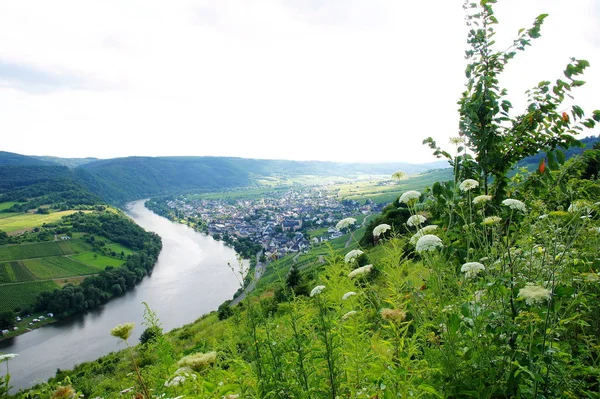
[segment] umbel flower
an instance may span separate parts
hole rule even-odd
[[[473,179],[465,179],[459,186],[460,190],[463,191],[469,191],[478,187],[479,186],[479,182]]]
[[[75,390],[73,389],[71,385],[66,385],[64,386],[59,386],[53,393],[51,397],[51,399],[67,399],[74,398],[76,394]]]
[[[321,294],[321,293],[326,287],[323,285],[320,285],[316,286],[311,290],[310,297],[313,297],[317,295]]]
[[[356,292],[351,291],[346,293],[342,296],[342,300],[346,300],[350,297],[356,295]]]
[[[488,202],[492,200],[492,196],[490,195],[479,195],[473,199],[472,203],[476,205],[483,203]]]
[[[502,201],[502,204],[510,208],[511,209],[520,211],[524,213],[527,211],[526,207],[524,203],[518,200],[509,198]]]
[[[188,367],[196,371],[200,371],[212,364],[216,362],[217,356],[217,352],[213,351],[206,353],[197,353],[186,356],[180,360],[177,364],[181,367]]]
[[[438,225],[431,225],[423,227],[419,230],[411,237],[410,242],[413,245],[415,245],[419,238],[434,231],[438,229]]]
[[[551,290],[544,288],[544,287],[531,284],[527,284],[527,285],[519,290],[518,297],[523,298],[527,305],[532,305],[536,303],[541,303],[550,299],[551,295]]]
[[[490,225],[495,225],[501,222],[502,220],[500,217],[496,216],[489,216],[484,219],[481,224],[483,225],[492,226]]]
[[[111,329],[110,333],[111,335],[126,341],[130,336],[135,325],[135,323],[131,322],[127,323],[121,324]]]
[[[465,273],[465,277],[470,278],[474,277],[480,272],[484,270],[485,270],[485,266],[482,264],[478,262],[468,262],[464,264],[463,264],[460,271]]]
[[[356,222],[356,219],[351,217],[350,217],[340,220],[336,225],[336,229],[338,230],[342,230],[346,228],[348,228]]]
[[[407,225],[410,226],[416,226],[420,225],[426,221],[427,220],[424,216],[420,215],[414,215],[410,217],[409,217],[407,221]]]
[[[420,198],[421,194],[420,192],[414,190],[410,190],[402,194],[399,199],[399,202],[407,204],[412,204],[418,200]]]
[[[10,359],[14,358],[18,356],[18,354],[4,354],[0,355],[0,363],[9,359]]]
[[[380,224],[373,229],[373,235],[374,237],[378,237],[382,234],[391,229],[391,226],[388,224]]]
[[[351,311],[350,311],[343,315],[342,318],[343,320],[347,320],[350,317],[357,313],[357,311],[353,310]]]
[[[416,244],[416,252],[431,251],[444,246],[441,239],[434,235],[428,234],[419,238]]]
[[[362,250],[356,249],[351,251],[346,254],[344,259],[345,261],[345,263],[354,263],[357,259],[360,256],[364,253]]]
[[[373,266],[372,264],[364,266],[363,266],[353,270],[348,275],[349,278],[353,278],[359,275],[365,274],[370,272],[372,270]]]
[[[406,317],[406,313],[403,311],[399,309],[393,309],[385,308],[380,311],[380,313],[383,319],[390,321],[398,322],[403,321]]]

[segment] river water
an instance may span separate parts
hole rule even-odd
[[[69,369],[79,363],[95,359],[112,351],[123,349],[124,344],[109,334],[110,329],[119,324],[134,321],[136,326],[129,343],[135,344],[144,329],[142,325],[144,308],[142,302],[146,302],[157,314],[165,331],[190,323],[202,315],[216,309],[224,301],[231,298],[239,287],[239,283],[227,264],[237,265],[236,255],[233,249],[184,225],[172,222],[144,208],[144,199],[127,204],[126,213],[146,230],[155,232],[161,236],[163,247],[151,276],[147,277],[133,290],[93,310],[35,330],[9,340],[0,342],[0,352],[19,354],[9,364],[11,379],[10,384],[17,389],[25,388],[53,376],[58,368]]]

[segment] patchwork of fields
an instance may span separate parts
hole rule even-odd
[[[85,240],[76,238],[71,240],[0,246],[0,311],[13,310],[17,307],[25,308],[33,305],[38,294],[44,291],[51,291],[59,287],[64,279],[100,273],[108,266],[119,267],[125,261],[100,254],[91,251],[92,247]],[[118,244],[110,243],[109,248],[117,253],[132,254],[131,250]]]

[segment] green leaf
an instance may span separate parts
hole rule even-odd
[[[422,384],[418,386],[419,391],[420,390],[429,393],[436,396],[440,398],[444,398],[443,397],[435,388],[430,385],[426,384]]]
[[[563,165],[565,162],[566,161],[566,157],[564,152],[560,150],[556,150],[556,157],[559,164]]]

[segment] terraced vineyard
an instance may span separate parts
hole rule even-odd
[[[0,311],[12,310],[17,307],[24,308],[30,307],[39,293],[57,288],[65,281],[61,279],[83,276],[100,273],[108,266],[118,267],[123,264],[124,260],[103,255],[92,251],[92,247],[85,240],[78,238],[67,240],[0,246]],[[110,250],[127,255],[133,253],[130,249],[109,241],[107,246]],[[96,238],[106,240],[100,236]]]

